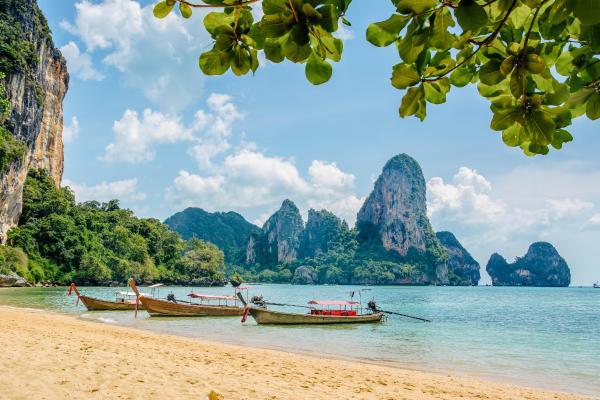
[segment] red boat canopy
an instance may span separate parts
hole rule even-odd
[[[352,301],[326,301],[316,300],[312,300],[308,302],[308,304],[321,305],[326,305],[345,306],[349,306],[359,304],[358,302]]]
[[[237,298],[233,296],[219,295],[211,295],[201,294],[191,293],[187,295],[192,298],[197,298],[207,300],[233,300],[233,301],[237,300]]]

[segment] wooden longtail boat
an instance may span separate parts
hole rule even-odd
[[[320,301],[312,300],[308,304],[323,306],[341,306],[338,310],[312,308],[309,313],[304,314],[298,313],[284,312],[268,310],[265,308],[246,306],[245,312],[241,322],[245,322],[246,316],[248,312],[255,320],[259,324],[296,325],[308,324],[313,325],[336,324],[363,323],[371,323],[380,322],[383,316],[383,312],[378,312],[366,314],[359,314],[352,308],[359,303],[350,301]]]
[[[207,304],[187,302],[179,302],[174,298],[170,300],[157,299],[140,295],[134,280],[130,278],[129,284],[134,292],[138,294],[138,298],[146,311],[152,316],[166,316],[189,317],[216,316],[240,316],[244,313],[244,308],[236,305],[238,300],[233,296],[216,296],[196,294],[190,294],[189,297],[207,301],[207,302],[214,301],[223,302],[226,304]],[[229,305],[229,301],[233,301],[235,305]]]
[[[71,296],[72,292],[74,291],[79,301],[83,303],[87,310],[92,311],[128,311],[135,310],[136,308],[135,293],[118,292],[115,301],[94,298],[80,294],[75,284],[72,282],[69,288],[68,296]]]

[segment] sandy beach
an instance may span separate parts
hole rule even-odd
[[[0,399],[62,399],[66,398],[111,399],[136,399],[183,398],[206,399],[209,392],[215,391],[225,399],[454,399],[545,399],[585,399],[590,397],[552,392],[466,378],[294,354],[276,351],[242,347],[142,331],[82,320],[68,315],[0,307],[0,342],[3,346],[0,367],[3,384]]]

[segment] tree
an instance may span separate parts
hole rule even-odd
[[[405,91],[399,110],[400,117],[414,116],[423,121],[426,116],[427,104],[443,104],[451,88],[476,84],[480,95],[489,100],[493,115],[490,128],[501,133],[505,145],[521,148],[526,155],[547,154],[550,146],[559,149],[574,138],[566,129],[574,118],[584,115],[593,120],[600,118],[600,10],[596,0],[391,0],[395,11],[388,19],[370,24],[365,35],[368,41],[379,48],[395,44],[401,61],[392,67],[391,86]],[[250,7],[260,0],[204,0],[201,4],[183,0],[162,0],[154,7],[154,15],[158,18],[165,18],[178,3],[181,16],[191,18],[193,8],[222,7],[224,12],[209,12],[204,19],[204,25],[214,41],[212,49],[200,54],[199,67],[206,75],[222,75],[230,69],[236,76],[258,71],[260,51],[267,60],[276,63],[286,60],[305,64],[306,78],[314,85],[326,83],[332,75],[332,62],[340,62],[343,50],[343,41],[334,35],[341,24],[350,25],[345,15],[352,0],[263,0],[261,21],[255,21]]]

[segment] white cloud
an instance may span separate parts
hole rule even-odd
[[[553,217],[558,219],[568,217],[576,216],[581,214],[594,208],[594,204],[588,201],[584,201],[577,199],[563,198],[565,199],[550,199],[546,201],[553,215]]]
[[[65,179],[62,186],[69,186],[75,193],[77,201],[82,202],[90,200],[107,201],[114,199],[118,199],[124,201],[141,201],[146,198],[146,194],[139,191],[137,179],[128,179],[109,182],[104,181],[95,185],[89,186],[85,184],[81,184]]]
[[[140,90],[146,97],[167,110],[174,111],[180,110],[198,100],[202,94],[202,75],[197,67],[197,57],[210,42],[210,38],[203,28],[201,21],[206,11],[196,11],[193,20],[185,20],[174,13],[166,18],[159,20],[152,15],[153,3],[143,7],[135,0],[105,0],[95,3],[83,0],[75,4],[76,12],[73,22],[62,21],[60,26],[75,36],[87,48],[85,53],[101,59],[104,65],[115,68],[122,73],[127,84]]]
[[[589,223],[593,225],[597,225],[600,226],[600,213],[599,213],[592,215],[589,220]]]
[[[78,137],[80,129],[79,124],[78,118],[74,115],[68,125],[64,125],[63,130],[62,137],[64,143],[70,143]]]
[[[155,159],[157,145],[181,142],[191,142],[196,143],[188,149],[188,154],[193,157],[201,168],[206,169],[212,168],[212,158],[223,153],[231,147],[229,140],[234,122],[244,118],[242,114],[238,111],[230,96],[214,93],[207,98],[208,111],[198,109],[192,123],[188,125],[184,124],[180,116],[147,109],[140,115],[136,111],[128,109],[119,120],[115,121],[112,129],[115,135],[113,142],[106,146],[105,153],[101,158],[106,161],[122,161],[132,163],[138,163]]]
[[[69,72],[75,76],[82,80],[94,80],[99,81],[104,79],[104,75],[98,71],[93,66],[91,56],[87,53],[81,53],[79,48],[75,42],[71,41],[69,43],[61,47],[60,50],[64,57],[66,58]]]
[[[193,205],[212,210],[245,210],[256,208],[275,210],[284,198],[291,198],[305,213],[309,207],[320,209],[326,208],[353,224],[356,214],[365,199],[356,197],[353,193],[354,187],[354,176],[342,171],[334,164],[315,160],[308,169],[308,179],[302,176],[293,160],[274,156],[269,156],[253,148],[242,148],[228,155],[215,169],[216,174],[204,176],[186,171],[180,171],[167,195],[169,199],[177,203],[180,207]],[[261,223],[269,216],[271,212],[261,213],[255,222]],[[328,187],[324,186],[328,181],[332,184]]]
[[[154,144],[173,143],[180,141],[188,141],[193,139],[192,131],[184,126],[179,117],[168,115],[148,109],[144,110],[140,117],[136,111],[127,109],[120,120],[115,121],[112,129],[116,136],[115,140],[106,147],[106,151],[102,159],[106,161],[123,161],[131,163],[137,163],[154,159],[155,155]]]

